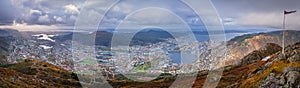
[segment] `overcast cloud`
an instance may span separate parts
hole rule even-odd
[[[107,0],[96,0],[89,3],[85,3],[85,0],[19,0],[0,0],[0,24],[0,28],[18,28],[18,30],[34,30],[30,27],[41,27],[47,30],[46,26],[50,27],[49,30],[54,28],[59,29],[69,28],[72,29],[76,22],[76,20],[81,11],[82,8],[86,8],[88,13],[87,20],[92,20],[90,16],[96,16],[105,15],[105,17],[100,25],[106,28],[113,28],[117,26],[124,18],[133,12],[142,8],[152,7],[156,7],[166,9],[180,17],[191,27],[203,26],[200,18],[187,6],[179,1],[171,0],[148,0],[147,2],[138,0],[123,0],[111,9],[105,14],[103,7]],[[212,0],[212,1],[221,17],[225,26],[245,26],[278,28],[282,28],[283,10],[296,10],[300,11],[300,0]],[[172,23],[172,19],[161,11],[150,11],[154,14],[144,14],[140,13],[133,16],[149,16],[157,18],[167,18],[162,21],[152,21],[148,25],[155,24],[166,24],[173,25],[177,23]],[[298,13],[287,15],[287,28],[296,30],[300,28],[300,12],[296,12]],[[139,21],[144,19],[135,19],[131,20],[127,20],[127,22],[134,22]],[[30,26],[28,27],[16,27],[16,24],[21,24],[24,26]],[[147,24],[146,20],[156,20],[154,19],[146,19],[140,23]],[[90,7],[83,7],[84,3]],[[164,15],[159,15],[161,13]],[[15,24],[13,24],[15,20]]]
[[[282,28],[283,16],[283,11],[285,10],[289,11],[293,10],[297,10],[298,12],[293,14],[287,15],[287,20],[286,18],[287,24],[287,29],[292,29],[296,30],[300,28],[300,11],[300,0],[212,0],[219,13],[222,17],[223,18],[233,18],[236,24],[238,25],[263,26],[279,28]]]

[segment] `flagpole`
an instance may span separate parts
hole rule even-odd
[[[283,16],[284,14],[283,23],[283,27],[282,40],[282,51],[283,55],[285,55],[285,51],[284,53],[285,47],[285,35],[286,29],[285,31],[286,27],[286,15],[291,14],[297,12],[296,10],[292,11],[288,11],[284,10]]]
[[[285,22],[286,16],[285,12],[282,14],[284,15],[283,22],[283,28],[282,41],[282,52],[284,55],[285,45],[285,24],[286,20]]]

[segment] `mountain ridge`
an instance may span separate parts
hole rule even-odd
[[[231,56],[229,57],[227,57],[226,64],[236,64],[240,62],[242,58],[243,57],[249,54],[254,51],[259,49],[268,43],[273,43],[278,45],[282,47],[282,31],[275,31],[273,32],[259,33],[240,35],[242,36],[238,36],[232,39],[227,42],[227,56]],[[299,36],[300,38],[300,31],[288,30],[286,32],[285,40],[286,38],[285,44],[286,46],[294,44],[300,41]]]

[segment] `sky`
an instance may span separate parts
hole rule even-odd
[[[90,15],[85,18],[88,20],[93,20],[93,16],[104,16],[103,20],[98,24],[103,30],[115,28],[121,22],[129,24],[127,28],[133,28],[130,24],[149,25],[167,25],[171,27],[177,27],[179,20],[174,19],[174,15],[182,19],[190,28],[204,28],[200,17],[196,15],[194,11],[185,4],[184,4],[179,0],[149,0],[145,1],[137,0],[122,0],[114,5],[107,11],[103,8],[112,1],[110,0],[92,0],[88,3],[84,0],[0,0],[0,28],[9,28],[21,31],[48,31],[73,29],[83,8],[86,10],[85,13]],[[290,11],[295,10],[300,11],[300,0],[212,0],[212,2],[220,16],[226,30],[249,30],[255,28],[267,29],[269,30],[282,28],[283,16],[283,11],[286,10]],[[298,30],[300,27],[300,12],[298,12],[293,14],[287,15],[286,24],[287,24],[286,29],[294,30]]]

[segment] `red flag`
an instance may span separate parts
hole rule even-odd
[[[284,11],[284,14],[291,14],[297,12],[296,10],[294,11]]]

